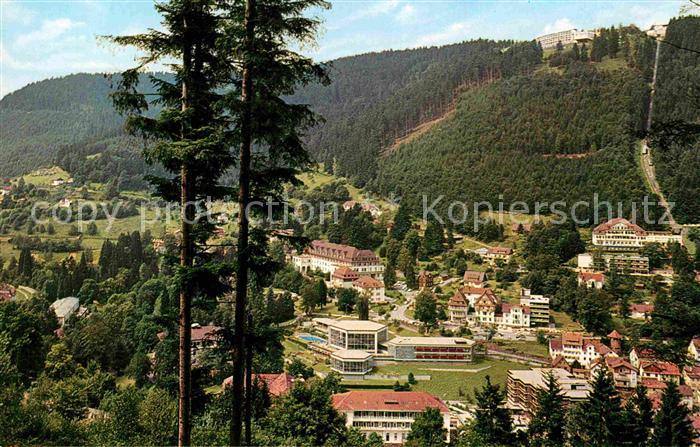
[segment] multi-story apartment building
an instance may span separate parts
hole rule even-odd
[[[530,308],[530,321],[532,326],[546,326],[550,323],[549,306],[550,298],[540,295],[532,294],[530,290],[531,289],[521,288],[520,305],[527,306]]]
[[[566,406],[586,399],[590,390],[590,386],[586,379],[575,377],[565,369],[559,368],[535,368],[527,370],[509,370],[507,381],[507,406],[513,413],[515,419],[520,422],[522,426],[526,427],[536,411],[538,403],[538,391],[546,388],[547,375],[551,374],[557,379]]]
[[[563,45],[569,45],[575,43],[584,43],[592,41],[595,36],[595,33],[591,31],[580,30],[576,29],[570,29],[547,34],[536,37],[535,40],[540,44],[543,49],[554,48],[560,43]]]
[[[471,362],[474,356],[475,341],[458,337],[395,337],[386,343],[389,356],[397,361],[426,361]]]
[[[609,356],[618,356],[610,348],[601,342],[599,338],[587,337],[580,333],[564,332],[560,338],[554,338],[550,340],[549,347],[549,352],[550,358],[554,359],[559,356],[563,357],[569,365],[575,362],[585,368],[589,368],[595,360]]]
[[[405,442],[416,416],[429,408],[437,408],[442,415],[443,427],[446,432],[446,442],[450,442],[450,415],[448,407],[439,399],[426,392],[412,391],[406,392],[384,391],[350,391],[345,393],[336,394],[332,396],[332,405],[339,413],[344,414],[347,426],[356,428],[365,435],[376,433],[382,438],[385,444],[401,445]]]
[[[486,251],[482,257],[490,264],[495,264],[498,262],[506,263],[510,260],[513,255],[513,249],[506,247],[489,247]]]
[[[501,306],[501,313],[495,315],[495,321],[497,326],[509,328],[527,328],[531,326],[531,309],[527,306],[504,303]]]
[[[380,259],[375,253],[370,250],[362,250],[351,246],[332,243],[320,240],[313,240],[303,254],[293,256],[292,261],[296,269],[303,272],[319,271],[333,275],[336,270],[344,267],[352,270],[356,272],[360,275],[370,276],[379,280],[383,279],[384,267]]]
[[[352,283],[352,287],[362,295],[367,295],[371,303],[382,303],[386,301],[384,282],[383,282],[369,276],[361,276]]]
[[[616,218],[595,227],[592,233],[592,241],[594,246],[607,250],[616,251],[633,251],[638,250],[650,243],[657,243],[663,245],[667,245],[676,242],[682,244],[682,236],[674,234],[670,232],[656,231],[647,231],[623,218]]]

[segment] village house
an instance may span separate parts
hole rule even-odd
[[[496,316],[496,322],[497,326],[509,328],[528,328],[531,324],[531,309],[527,306],[504,303],[501,306],[501,314]]]
[[[333,243],[320,240],[314,240],[306,249],[303,254],[293,256],[292,261],[295,268],[304,273],[318,271],[332,275],[338,269],[344,267],[348,268],[362,275],[370,276],[379,280],[383,279],[384,267],[379,257],[372,250],[362,250],[351,246]]]
[[[426,288],[432,288],[434,283],[434,278],[432,273],[426,270],[422,270],[419,274],[417,279],[418,281],[418,287],[420,291]]]
[[[690,387],[693,391],[694,395],[694,401],[700,404],[700,366],[695,365],[693,366],[688,366],[684,367],[682,375],[684,383]]]
[[[591,388],[586,379],[576,377],[566,370],[559,368],[534,368],[526,370],[509,370],[506,385],[507,394],[506,407],[511,411],[517,428],[527,428],[537,408],[539,391],[545,389],[547,377],[550,373],[556,379],[560,387],[565,406],[568,407],[572,404],[586,399]]]
[[[16,289],[13,287],[7,284],[0,284],[0,301],[6,301],[10,300],[14,298],[16,294]]]
[[[683,245],[682,235],[669,232],[653,231],[647,231],[623,218],[615,218],[597,226],[592,233],[592,242],[594,246],[613,251],[632,251],[640,249],[645,245],[651,243],[658,243],[662,245],[667,245],[676,242]]]
[[[265,384],[269,393],[273,397],[278,397],[287,394],[292,389],[294,382],[294,377],[284,371],[283,373],[272,373],[252,374],[252,382],[259,381]],[[223,380],[222,387],[224,388],[228,388],[232,386],[234,377],[230,376]]]
[[[485,252],[483,257],[485,261],[492,265],[501,262],[505,265],[510,260],[513,254],[513,249],[505,247],[489,247]]]
[[[376,433],[381,437],[385,444],[400,445],[405,442],[415,418],[428,408],[438,408],[443,420],[443,427],[447,433],[446,442],[450,442],[450,412],[444,402],[428,393],[419,391],[407,391],[403,392],[389,391],[363,391],[358,390],[332,395],[332,404],[336,411],[345,416],[346,426],[355,428],[367,436],[371,433]]]
[[[486,273],[478,271],[472,271],[466,270],[463,276],[463,284],[465,287],[482,288],[485,284],[487,280]]]
[[[639,371],[639,375],[640,379],[653,379],[665,382],[672,381],[676,383],[680,382],[681,375],[679,367],[674,363],[662,361],[647,361],[645,360],[640,362]]]
[[[690,342],[688,349],[688,354],[691,360],[696,364],[700,364],[700,337],[694,337]]]
[[[197,323],[193,323],[191,328],[191,353],[193,361],[195,360],[197,355],[204,350],[217,347],[218,346],[219,334],[222,328],[217,326],[211,325],[202,326]]]
[[[499,298],[493,293],[488,293],[484,292],[474,303],[475,316],[477,321],[482,324],[487,324],[496,325],[496,313],[501,303]]]
[[[631,363],[635,368],[639,369],[643,361],[651,362],[657,359],[655,352],[651,348],[646,348],[634,347],[629,354],[629,359]]]
[[[66,297],[55,301],[50,305],[50,309],[54,312],[58,321],[60,327],[63,327],[72,315],[79,315],[83,313],[80,310],[79,299],[75,297]]]
[[[580,286],[584,285],[588,288],[602,289],[605,281],[605,275],[600,272],[579,272],[578,277],[578,285]]]
[[[612,349],[601,342],[599,338],[585,336],[581,333],[567,332],[563,332],[559,338],[551,338],[549,344],[549,354],[551,359],[561,356],[571,365],[576,362],[583,367],[588,369],[597,359],[609,356],[618,356]]]
[[[464,287],[455,291],[448,303],[448,311],[451,322],[462,324],[467,322],[469,314],[473,314],[476,308],[476,304],[482,296],[487,295],[487,300],[500,304],[500,300],[495,294],[492,289],[487,288],[469,287]]]
[[[651,400],[653,409],[656,411],[661,407],[663,393],[667,386],[666,382],[655,379],[650,379],[641,379],[641,383],[647,390],[647,396]],[[693,391],[688,385],[678,385],[678,391],[681,396],[681,403],[685,405],[689,409],[693,409],[694,403]]]
[[[597,359],[590,368],[591,376],[594,377],[600,370],[607,370],[612,376],[616,387],[627,389],[636,387],[638,382],[638,371],[629,361],[624,358],[620,357],[607,356],[607,357]]]
[[[356,206],[360,206],[361,210],[369,213],[375,219],[381,216],[382,212],[376,205],[366,202],[359,202],[352,200],[343,203],[343,207],[344,211],[348,211]]]
[[[651,314],[654,310],[654,305],[652,304],[640,303],[642,304],[631,304],[629,308],[630,312],[630,318],[634,319],[643,320],[647,320],[650,318]]]
[[[387,301],[385,294],[385,288],[383,282],[380,281],[369,276],[361,276],[352,282],[352,287],[362,295],[366,295],[369,296],[370,302],[375,304],[379,303],[383,303]]]

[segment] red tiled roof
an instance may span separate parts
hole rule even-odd
[[[620,333],[616,330],[614,330],[606,336],[609,338],[612,339],[622,339],[622,337]]]
[[[450,299],[448,303],[448,307],[468,307],[468,303],[464,295],[461,290],[456,290],[453,295]]]
[[[340,267],[334,271],[332,277],[337,279],[346,280],[354,280],[360,277],[359,273],[347,267]]]
[[[423,411],[427,408],[438,408],[441,413],[449,413],[448,407],[441,400],[426,392],[414,391],[397,392],[395,391],[351,391],[344,393],[336,394],[332,396],[332,405],[338,411],[415,411],[419,412]]]
[[[252,377],[253,381],[260,380],[266,384],[270,395],[275,396],[280,396],[285,394],[290,391],[293,385],[293,377],[286,373],[272,373],[268,374],[263,373],[259,374],[253,374]],[[232,376],[229,376],[224,380],[223,385],[224,388],[228,387],[232,385]]]
[[[217,337],[217,333],[221,328],[217,326],[207,325],[208,326],[193,327],[191,330],[191,337],[192,341],[199,341],[207,339],[214,339]]]
[[[695,413],[695,414],[689,416],[693,428],[696,432],[700,433],[700,413]]]
[[[613,352],[609,347],[598,340],[587,340],[586,342],[585,340],[584,348],[586,348],[590,345],[592,345],[597,353],[601,355],[606,355]]]
[[[553,339],[555,338],[549,340],[550,349],[554,351],[560,351],[564,348],[562,348],[562,343],[561,339]]]
[[[512,248],[504,247],[489,247],[487,251],[488,253],[493,254],[510,255],[514,252]]]
[[[650,390],[662,390],[666,388],[666,383],[657,379],[654,379],[646,378],[641,380],[641,384],[645,387]]]
[[[700,366],[692,366],[688,367],[684,367],[683,374],[687,377],[693,380],[700,380]]]
[[[463,280],[465,283],[470,282],[478,283],[482,283],[486,280],[486,276],[485,272],[473,271],[465,271],[464,275],[463,276]]]
[[[579,272],[579,277],[582,281],[586,281],[604,282],[605,278],[605,277],[604,273],[598,272]]]
[[[583,334],[579,333],[569,332],[564,332],[561,338],[562,344],[567,344],[572,345],[570,344],[582,345],[583,343]]]
[[[529,306],[524,305],[520,305],[504,303],[502,305],[502,314],[509,313],[512,309],[517,308],[521,308],[524,314],[530,314],[531,311]]]
[[[696,349],[700,350],[700,337],[694,337],[691,341],[691,342],[694,346]]]
[[[640,369],[646,372],[653,372],[661,375],[680,376],[680,372],[679,367],[675,364],[670,362],[656,361],[645,361],[640,365]]]
[[[604,223],[599,225],[593,229],[593,233],[604,233],[610,230],[614,226],[621,223],[625,225],[628,229],[634,231],[637,235],[643,235],[647,232],[637,225],[632,223],[627,220],[623,218],[615,218]]]
[[[307,253],[316,256],[336,260],[347,262],[373,262],[377,263],[380,261],[378,256],[373,251],[358,249],[351,246],[333,243],[321,240],[314,240],[307,249]]]
[[[353,281],[353,285],[361,288],[370,289],[375,289],[384,287],[383,283],[378,280],[368,276],[359,276],[361,277]]]
[[[637,313],[648,314],[654,311],[654,305],[652,304],[631,304],[630,307],[630,311],[634,313]]]
[[[558,355],[553,359],[551,364],[552,368],[562,368],[566,369],[570,366],[564,357],[560,355]]]
[[[636,371],[636,370],[630,362],[623,358],[619,357],[607,356],[609,357],[605,357],[605,361],[608,366],[614,370],[623,367],[627,368],[631,370]]]

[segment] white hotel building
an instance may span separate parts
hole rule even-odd
[[[535,40],[540,44],[543,49],[555,48],[560,41],[562,45],[569,45],[575,43],[585,43],[593,40],[596,32],[574,29],[573,29],[556,32],[536,37]]]
[[[594,246],[609,250],[637,250],[650,243],[657,243],[663,245],[667,245],[676,242],[683,245],[682,236],[674,234],[670,232],[658,231],[647,231],[623,218],[615,218],[594,228],[592,234],[592,241]]]
[[[362,276],[369,276],[381,281],[383,278],[384,267],[380,259],[373,251],[358,249],[354,247],[320,240],[314,240],[306,250],[302,254],[294,256],[292,260],[293,264],[298,271],[305,272],[319,271],[332,275],[337,269],[345,267],[350,269]]]
[[[346,426],[356,428],[366,436],[374,432],[381,437],[385,444],[399,445],[405,442],[416,416],[429,408],[437,408],[441,415],[443,423],[442,427],[446,432],[446,442],[450,442],[450,415],[448,407],[439,399],[426,392],[407,391],[403,392],[387,391],[351,391],[344,393],[332,395],[332,405],[340,413],[345,415]]]

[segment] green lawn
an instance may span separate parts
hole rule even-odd
[[[504,349],[509,349],[518,351],[525,354],[547,357],[549,354],[548,350],[548,346],[540,344],[536,341],[507,341],[499,340],[494,343]]]
[[[39,186],[50,186],[53,181],[60,178],[67,180],[71,175],[59,167],[54,166],[54,167],[38,170],[34,172],[23,176],[25,183],[30,183]]]
[[[568,331],[582,331],[583,327],[578,323],[572,320],[570,316],[563,312],[559,312],[550,310],[550,314],[554,319],[556,327],[557,328]]]
[[[492,382],[505,387],[508,369],[528,369],[526,365],[497,360],[484,360],[476,363],[429,363],[417,362],[409,363],[405,362],[377,367],[373,373],[380,374],[395,374],[406,375],[410,372],[416,374],[426,374],[431,376],[431,380],[420,381],[411,388],[418,391],[425,391],[447,400],[466,400],[474,396],[474,390],[484,385],[486,375],[490,376]],[[364,381],[367,385],[387,383],[387,381],[368,381]],[[483,368],[487,368],[476,373],[475,371]],[[430,369],[440,369],[444,371],[436,371]]]

